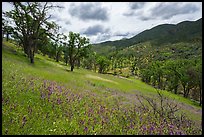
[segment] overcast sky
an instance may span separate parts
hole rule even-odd
[[[169,24],[176,24],[182,21],[187,21],[185,20],[194,21],[200,19],[202,16],[202,2],[75,2],[60,2],[55,4],[65,7],[61,9],[56,9],[51,12],[52,16],[52,21],[54,21],[61,26],[60,32],[67,34],[71,31],[79,33],[83,36],[88,37],[92,43],[97,43],[110,40],[116,40],[124,38],[129,38],[147,29],[149,29],[160,24],[168,23]],[[2,11],[11,10],[12,7],[7,3],[2,2]]]

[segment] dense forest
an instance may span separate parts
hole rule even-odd
[[[183,97],[194,102],[194,103],[202,107],[202,23],[202,18],[196,21],[186,21],[175,24],[163,24],[144,31],[130,38],[113,41],[109,41],[95,44],[90,42],[89,38],[81,36],[81,34],[70,31],[68,36],[59,32],[60,26],[55,22],[50,22],[48,14],[50,9],[56,8],[60,8],[60,6],[56,6],[51,3],[25,2],[27,3],[16,2],[12,2],[14,9],[7,12],[3,12],[2,19],[2,36],[3,46],[7,47],[5,43],[14,44],[16,49],[19,49],[23,56],[26,57],[30,64],[36,64],[39,60],[36,56],[41,55],[42,57],[52,59],[58,64],[62,64],[67,68],[69,68],[69,73],[75,74],[74,72],[80,69],[85,69],[93,73],[99,73],[102,75],[110,75],[118,78],[135,79],[140,80],[149,85],[157,90],[166,91]],[[186,130],[185,134],[194,134],[193,129],[192,132]],[[164,111],[159,111],[158,115],[162,117]],[[116,130],[120,133],[124,134],[127,131],[122,131]],[[114,132],[103,132],[106,134],[114,134]],[[149,103],[150,107],[152,105],[150,100],[146,99]],[[59,105],[62,100],[57,99]],[[135,132],[127,130],[130,134]],[[128,112],[130,118],[132,113]],[[161,93],[158,93],[161,98],[162,99]],[[84,132],[89,129],[84,128]],[[141,134],[150,134],[142,132]],[[47,85],[45,81],[43,85]],[[49,97],[52,93],[48,93]],[[89,103],[92,102],[88,98]],[[101,107],[99,111],[103,111]],[[171,109],[170,113],[174,113]],[[92,86],[96,86],[94,83]],[[164,109],[161,105],[162,110]]]

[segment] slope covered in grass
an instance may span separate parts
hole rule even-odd
[[[105,54],[109,52],[115,48],[118,49],[123,49],[130,46],[149,41],[150,42],[157,47],[160,47],[165,45],[169,43],[174,44],[172,43],[189,42],[198,39],[202,39],[202,31],[201,33],[202,27],[202,18],[195,21],[184,21],[177,24],[162,24],[154,27],[148,30],[145,30],[138,34],[128,39],[124,39],[112,41],[107,41],[95,44],[94,49],[96,52],[100,53]],[[106,49],[105,50],[105,51],[102,50]]]
[[[201,134],[201,107],[198,106],[193,102],[180,96],[175,95],[166,91],[162,91],[163,95],[169,98],[170,101],[174,104],[178,104],[180,110],[178,113],[178,117],[183,111],[193,121],[190,121],[184,118],[182,121],[171,120],[152,113],[150,108],[140,108],[140,103],[136,95],[142,98],[142,96],[148,97],[157,100],[157,93],[155,89],[137,79],[131,78],[130,79],[96,73],[85,69],[75,69],[73,73],[69,71],[69,67],[64,65],[62,62],[58,63],[53,60],[43,56],[36,54],[35,59],[35,64],[30,64],[28,59],[24,55],[21,50],[11,43],[4,42],[2,48],[2,133],[5,134]],[[148,105],[143,99],[144,104]],[[178,121],[180,124],[178,127]]]

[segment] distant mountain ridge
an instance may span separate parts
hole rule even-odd
[[[154,27],[148,30],[146,30],[136,35],[131,38],[127,39],[123,39],[119,40],[102,42],[103,43],[94,44],[94,46],[109,46],[117,48],[123,48],[136,44],[144,42],[149,41],[154,45],[161,45],[169,43],[184,42],[189,42],[195,40],[202,40],[202,18],[199,19],[195,21],[184,21],[177,24],[162,24]]]

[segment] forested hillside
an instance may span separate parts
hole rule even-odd
[[[126,77],[134,76],[155,87],[161,89],[165,89],[174,93],[183,95],[185,97],[200,101],[200,106],[202,103],[202,77],[201,79],[202,71],[202,18],[194,22],[192,21],[186,21],[176,24],[178,25],[166,24],[160,25],[153,28],[145,31],[129,39],[122,40],[110,42],[106,42],[99,44],[93,45],[93,50],[97,53],[107,58],[110,62],[110,68],[106,71],[114,75],[120,75]]]

